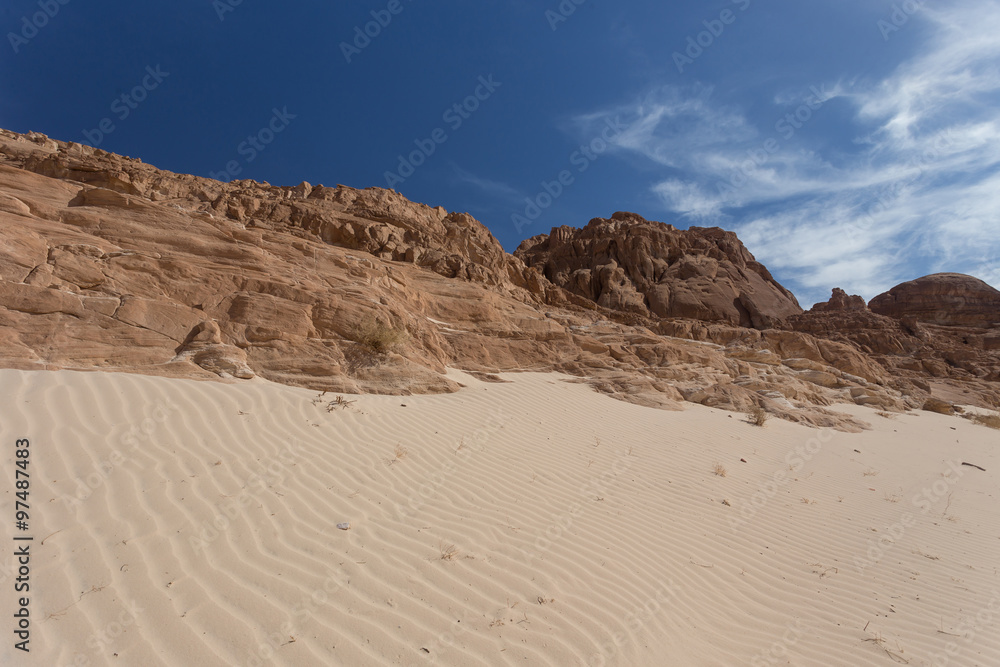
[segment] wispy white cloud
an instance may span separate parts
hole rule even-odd
[[[451,162],[452,178],[454,182],[471,185],[490,196],[504,201],[521,203],[525,196],[513,187],[505,183],[481,177],[474,174]]]
[[[973,273],[996,285],[1000,275],[1000,113],[1000,0],[966,0],[922,9],[912,18],[929,28],[926,44],[881,81],[864,81],[845,73],[842,79],[800,91],[781,91],[774,95],[775,125],[755,125],[741,109],[716,103],[712,88],[657,88],[638,103],[577,118],[582,133],[611,115],[621,115],[630,129],[614,149],[642,155],[665,169],[665,177],[650,187],[668,210],[700,224],[719,224],[735,229],[760,260],[788,281],[805,303],[828,297],[830,287],[839,286],[869,298],[899,282],[933,270]],[[853,155],[817,147],[820,128],[812,125],[825,103],[837,98],[852,105],[858,134]],[[781,125],[790,109],[793,118]]]

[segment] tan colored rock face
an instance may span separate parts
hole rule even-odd
[[[930,395],[929,377],[970,389],[969,400],[992,401],[1000,367],[991,332],[970,333],[969,345],[951,344],[934,326],[910,325],[857,308],[802,314],[795,301],[730,233],[712,229],[680,231],[627,214],[525,241],[517,257],[506,254],[488,230],[470,216],[410,202],[393,191],[303,184],[287,189],[249,181],[225,183],[162,171],[146,164],[88,148],[0,131],[0,367],[102,369],[235,382],[254,377],[327,391],[397,393],[456,391],[459,387],[442,374],[448,365],[475,371],[552,370],[574,375],[617,398],[649,406],[676,408],[685,400],[737,411],[761,404],[782,418],[852,430],[861,425],[822,408],[844,400],[896,409],[921,407]],[[373,352],[358,332],[371,325],[406,334],[387,351]]]
[[[818,304],[808,312],[788,319],[788,327],[819,337],[847,343],[897,378],[897,382],[911,383],[918,388],[926,386],[925,379],[932,378],[945,380],[954,387],[961,386],[970,393],[984,395],[987,406],[998,402],[996,382],[1000,381],[1000,358],[993,340],[1000,335],[1000,328],[986,329],[972,326],[921,324],[914,314],[905,314],[899,319],[876,313],[863,306],[864,301],[860,297],[848,296],[841,290],[834,290],[830,303]],[[964,319],[963,314],[955,316],[940,316],[947,320]],[[838,362],[837,367],[844,367],[848,361]]]
[[[855,295],[849,295],[843,290],[839,288],[834,288],[831,298],[828,302],[815,304],[811,311],[817,312],[859,310],[866,310],[868,306],[862,297]]]
[[[928,276],[899,285],[888,292],[875,297],[869,305],[873,312],[901,319],[908,316],[924,323],[953,326],[992,327],[1000,326],[1000,292],[979,279],[960,274],[943,273]]]
[[[537,236],[521,244],[515,255],[558,286],[607,308],[661,318],[681,317],[763,329],[772,327],[786,317],[802,312],[794,296],[775,281],[764,267],[759,264],[733,233],[716,228],[692,228],[684,232],[664,223],[650,222],[632,213],[617,213],[610,219],[593,219],[584,229],[559,228],[548,236]]]

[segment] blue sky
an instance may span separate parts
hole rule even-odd
[[[733,230],[807,308],[837,286],[870,298],[900,282],[937,271],[963,271],[1000,285],[1000,0],[882,1],[726,0],[666,3],[652,0],[482,0],[474,2],[414,0],[266,3],[243,0],[180,0],[170,3],[115,3],[98,0],[7,0],[0,11],[0,127],[90,143],[177,172],[294,185],[305,179],[313,184],[392,187],[413,200],[471,213],[486,224],[509,251],[526,237],[627,209],[677,226],[718,226]]]

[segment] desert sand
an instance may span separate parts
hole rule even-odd
[[[30,655],[13,649],[14,595],[0,596],[6,626],[0,659],[3,665],[351,665],[1000,665],[1000,528],[998,432],[955,417],[919,411],[884,418],[865,406],[834,406],[873,427],[861,434],[819,429],[775,419],[758,428],[738,414],[696,405],[675,413],[617,401],[566,375],[513,372],[492,383],[452,369],[447,377],[465,386],[455,394],[408,396],[324,394],[256,379],[235,384],[98,372],[0,370],[0,435],[4,476],[14,480],[16,438],[30,439],[30,529],[15,530],[13,483],[3,483],[4,520],[0,522],[0,578],[8,592],[17,576],[13,536],[34,536],[30,548]]]

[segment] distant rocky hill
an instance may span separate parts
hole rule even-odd
[[[974,283],[922,284],[871,302],[836,292],[830,303],[806,312],[729,231],[696,228],[684,231],[625,212],[592,221],[582,229],[562,228],[524,242],[514,254],[506,254],[487,228],[470,216],[414,203],[387,189],[311,186],[279,187],[247,180],[228,183],[163,171],[142,162],[84,146],[0,130],[0,367],[98,369],[234,382],[258,376],[278,382],[334,392],[448,392],[460,388],[442,374],[448,365],[482,373],[525,370],[561,371],[619,399],[676,410],[686,401],[740,412],[758,404],[784,419],[845,429],[861,429],[864,424],[826,409],[843,401],[893,410],[922,407],[930,398],[988,406],[1000,404],[1000,329],[990,317],[990,293]],[[933,301],[948,290],[957,301]]]
[[[902,284],[875,298],[867,306],[860,296],[848,296],[841,289],[835,289],[830,302],[818,304],[806,313],[788,318],[788,328],[852,345],[897,377],[906,378],[921,388],[959,402],[966,396],[983,392],[987,405],[996,405],[994,396],[1000,382],[1000,324],[994,323],[1000,315],[1000,300],[989,301],[993,293],[1000,298],[1000,293],[978,279],[958,274],[938,274]]]
[[[897,318],[911,318],[929,324],[986,328],[1000,327],[1000,292],[979,279],[965,275],[950,273],[942,273],[924,277],[898,285],[889,291],[874,298],[869,305],[873,312]]]
[[[633,213],[616,213],[609,219],[593,219],[582,229],[562,227],[524,241],[513,254],[558,286],[607,308],[659,318],[687,318],[761,329],[772,328],[785,317],[803,312],[794,296],[777,282],[743,245],[734,233],[717,228],[692,228],[683,232],[668,224],[648,221]]]

